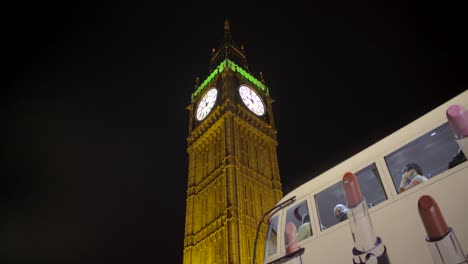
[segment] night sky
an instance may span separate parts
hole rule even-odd
[[[231,22],[231,34],[235,43],[244,45],[250,69],[255,76],[262,72],[275,102],[273,107],[278,135],[278,159],[284,194],[393,132],[467,89],[468,85],[468,42],[466,38],[467,3],[390,3],[343,1],[268,4],[218,1],[208,4],[196,4],[150,1],[71,1],[53,2],[49,1],[15,2],[3,6],[2,24],[3,64],[6,69],[3,87],[3,129],[6,133],[3,150],[4,177],[1,185],[0,257],[4,260],[19,262],[100,263],[161,263],[161,258],[182,264],[188,158],[186,150],[189,118],[187,109],[197,76],[203,80],[208,74],[211,50],[222,43],[225,18]]]

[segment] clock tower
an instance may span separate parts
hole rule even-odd
[[[239,48],[231,38],[229,21],[224,22],[224,40],[217,50],[213,49],[208,76],[194,88],[189,106],[189,134],[187,138],[188,146],[188,177],[183,259],[184,264],[224,263],[235,264],[243,264],[252,263],[255,238],[258,224],[264,213],[275,205],[282,197],[282,191],[276,149],[278,144],[272,110],[272,99],[261,73],[259,78],[254,76],[249,69],[243,46]],[[256,251],[256,263],[263,261],[263,246],[266,229],[266,225],[261,228]]]

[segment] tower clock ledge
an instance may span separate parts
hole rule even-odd
[[[249,113],[249,111],[239,105],[236,108],[237,110],[235,114],[230,111],[226,111],[226,108],[221,107],[217,107],[210,116],[209,116],[202,122],[196,125],[187,138],[190,145],[196,141],[201,137],[207,134],[214,133],[211,131],[216,131],[216,127],[215,123],[224,119],[231,117],[234,117],[236,121],[246,124],[259,130],[259,135],[263,136],[266,135],[272,139],[276,141],[277,130],[274,128],[264,120]]]
[[[246,122],[250,125],[256,128],[262,132],[269,136],[273,139],[276,140],[276,136],[277,132],[275,128],[272,127],[272,126],[262,119],[253,115],[250,113],[244,108],[239,105],[237,108],[237,116],[242,122]]]
[[[210,132],[216,130],[216,126],[215,123],[221,118],[222,114],[220,107],[215,107],[217,108],[213,110],[213,113],[209,115],[206,119],[199,123],[195,125],[195,127],[191,130],[187,139],[190,145],[204,135],[205,135]]]

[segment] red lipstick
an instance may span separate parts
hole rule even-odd
[[[433,259],[436,264],[455,264],[468,263],[468,261],[465,256],[452,228],[447,225],[440,209],[434,198],[428,195],[422,195],[418,201],[418,210],[427,234],[426,240]]]
[[[386,249],[386,248],[380,237],[376,236],[368,212],[368,206],[365,197],[362,195],[357,178],[352,172],[346,172],[343,177],[342,186],[345,196],[348,208],[347,215],[354,243],[354,248],[352,249],[353,257],[353,264],[360,264],[373,263],[382,264],[390,264]]]
[[[427,237],[429,241],[434,241],[439,240],[444,237],[450,232],[447,225],[438,205],[432,197],[428,195],[424,195],[419,198],[418,205],[419,213],[427,233]]]
[[[354,207],[359,204],[362,200],[363,199],[358,182],[356,177],[353,173],[349,172],[346,172],[343,177],[343,187],[348,207]]]

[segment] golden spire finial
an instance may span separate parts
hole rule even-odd
[[[230,24],[227,18],[224,23],[224,27],[225,31],[224,32],[224,44],[227,44],[232,42],[230,33],[229,29],[230,31]]]

